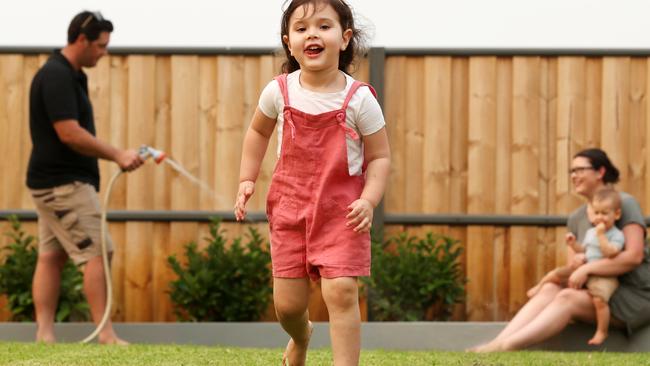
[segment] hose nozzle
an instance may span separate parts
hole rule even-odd
[[[139,150],[139,154],[142,159],[145,160],[150,157],[158,164],[163,161],[166,157],[166,155],[164,151],[158,150],[146,145],[142,145]]]

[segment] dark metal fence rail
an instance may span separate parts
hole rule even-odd
[[[566,225],[567,216],[555,215],[479,215],[457,214],[395,214],[385,213],[383,222],[387,225],[432,225],[473,226],[479,225],[492,226],[544,226],[553,227]],[[131,221],[158,222],[208,222],[213,218],[217,217],[226,222],[235,222],[234,214],[230,211],[166,211],[144,210],[110,210],[107,215],[108,221],[119,222]],[[0,220],[7,220],[9,216],[14,215],[22,221],[34,221],[38,218],[34,210],[0,210]],[[245,223],[259,223],[268,221],[264,212],[250,212]],[[650,215],[646,220],[646,224],[650,224]]]

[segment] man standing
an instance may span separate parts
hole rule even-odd
[[[94,67],[100,58],[106,55],[113,24],[103,18],[100,13],[84,11],[76,15],[69,25],[67,45],[61,50],[55,51],[34,77],[30,91],[30,128],[32,148],[27,175],[27,184],[33,197],[38,215],[39,235],[39,254],[32,288],[38,328],[35,340],[50,343],[55,342],[53,324],[58,300],[62,268],[69,257],[82,268],[84,276],[84,291],[89,304],[93,320],[97,325],[102,317],[106,304],[106,291],[104,269],[101,254],[99,188],[98,158],[114,161],[124,171],[132,171],[144,163],[134,149],[123,150],[112,146],[96,138],[92,106],[88,95],[87,78],[81,67]],[[99,335],[99,342],[107,344],[127,344],[117,337],[109,320]],[[112,251],[112,242],[107,238],[108,251]]]

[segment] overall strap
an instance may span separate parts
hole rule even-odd
[[[283,113],[284,121],[288,123],[290,127],[292,140],[295,139],[295,125],[291,117],[291,113],[289,109],[289,101],[287,81],[287,74],[286,73],[279,75],[274,78],[277,81],[283,96],[284,104],[284,109]]]
[[[342,112],[337,114],[336,117],[339,124],[350,137],[354,140],[359,140],[359,136],[355,130],[350,127],[346,124],[346,113],[349,103],[353,96],[359,88],[363,86],[367,86],[376,98],[376,93],[374,89],[369,84],[355,80],[350,89],[344,101],[342,108]]]
[[[283,96],[285,106],[289,106],[289,99],[287,81],[287,74],[285,73],[280,75],[279,75],[274,78],[277,81]]]
[[[363,82],[355,80],[350,89],[344,101],[342,108],[343,110],[347,110],[348,105],[350,101],[358,89],[363,86],[367,86],[375,97],[376,99],[377,95],[376,92],[372,86],[370,84]]]

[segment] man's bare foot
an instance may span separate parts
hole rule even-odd
[[[539,291],[540,289],[540,285],[538,284],[527,291],[527,296],[530,298],[534,297]]]
[[[596,332],[592,338],[588,342],[589,345],[601,345],[608,336],[608,332],[597,331]]]
[[[55,336],[51,333],[44,334],[38,333],[37,332],[36,338],[36,342],[48,344],[52,344],[56,343],[56,341]]]
[[[97,339],[100,344],[109,345],[113,345],[126,346],[130,343],[116,336],[108,337],[101,337],[101,336]]]
[[[313,325],[311,321],[308,321],[308,327],[309,329],[307,339],[303,342],[298,343],[291,339],[289,341],[283,355],[282,362],[282,366],[304,366],[306,362],[307,351],[309,343],[313,330]]]

